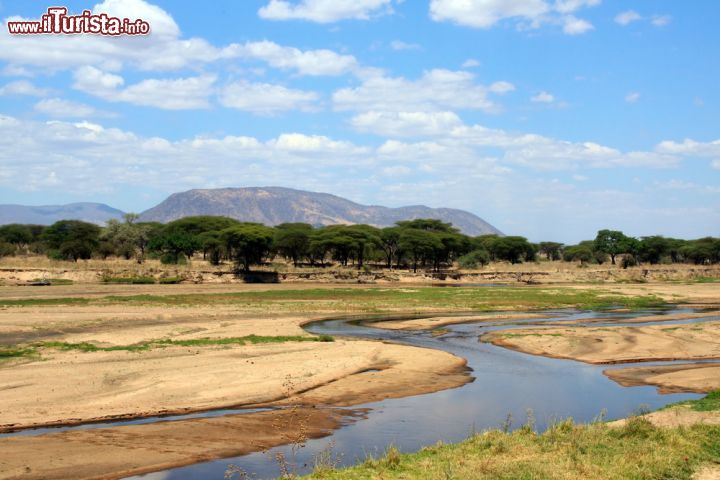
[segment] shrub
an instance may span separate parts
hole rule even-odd
[[[482,249],[478,249],[471,252],[467,254],[462,256],[458,259],[458,263],[461,268],[467,269],[471,269],[487,265],[490,261],[490,255],[486,250]]]

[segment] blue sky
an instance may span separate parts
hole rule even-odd
[[[65,3],[72,14],[85,9],[149,21],[153,33],[145,38],[78,36],[11,36],[4,25],[0,34],[0,203],[49,204],[97,200],[127,211],[143,211],[175,192],[195,188],[277,185],[337,194],[359,202],[395,206],[414,204],[462,208],[476,213],[505,232],[539,240],[571,242],[593,237],[599,228],[616,228],[634,236],[657,234],[690,238],[720,234],[720,118],[718,2],[575,0],[291,0],[215,1],[211,8],[186,1],[107,0]],[[0,19],[39,19],[50,3],[0,0]]]

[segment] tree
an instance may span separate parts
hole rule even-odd
[[[167,264],[175,264],[185,262],[185,256],[191,256],[193,252],[200,248],[200,244],[197,237],[185,232],[174,229],[168,230],[164,228],[161,233],[152,239],[149,244],[150,250],[162,253],[161,262]]]
[[[514,264],[521,262],[522,260],[531,261],[535,259],[535,248],[525,237],[517,236],[507,236],[503,237],[495,237],[490,243],[490,251],[496,259],[508,261]]]
[[[600,230],[597,235],[595,241],[595,250],[603,252],[609,255],[611,259],[611,264],[616,265],[616,256],[621,253],[625,253],[623,249],[627,246],[627,237],[622,232],[604,229],[606,230]]]
[[[251,265],[261,264],[266,256],[271,250],[274,233],[272,228],[260,224],[250,223],[245,223],[225,229],[221,231],[221,237],[228,253],[235,261],[238,268],[245,272],[249,272]]]
[[[412,259],[413,267],[413,271],[416,272],[419,261],[424,261],[432,256],[434,251],[443,248],[443,244],[435,233],[430,231],[412,228],[402,228],[399,243],[399,247],[401,251]]]
[[[385,227],[380,232],[380,246],[385,256],[387,268],[392,270],[393,260],[396,259],[399,248],[399,244],[401,235],[401,231],[400,227]]]
[[[306,223],[285,223],[275,227],[274,245],[277,252],[287,258],[292,260],[295,267],[297,267],[300,260],[308,255],[310,247],[310,241],[313,231],[313,227]]]
[[[223,241],[221,237],[221,232],[215,231],[210,231],[199,234],[196,238],[203,252],[204,257],[209,259],[209,262],[213,265],[219,265],[222,259],[223,247]]]
[[[487,265],[490,261],[490,256],[488,251],[483,249],[478,249],[466,254],[458,258],[458,263],[461,268],[468,269],[474,269],[479,266],[483,266]]]
[[[428,231],[433,232],[458,233],[459,232],[457,228],[453,227],[451,223],[446,223],[436,219],[413,219],[415,220],[400,221],[396,222],[396,225],[402,228]]]
[[[580,261],[582,265],[583,265],[589,262],[594,258],[594,254],[597,253],[606,254],[599,252],[595,252],[584,242],[578,245],[566,247],[563,252],[563,260],[569,262],[576,261]]]
[[[34,239],[33,233],[30,227],[31,226],[19,224],[10,224],[6,225],[0,226],[0,241],[1,241],[11,244],[17,248],[26,248]]]
[[[639,256],[642,261],[648,262],[651,264],[659,264],[663,257],[668,256],[670,249],[670,240],[660,236],[651,236],[649,237],[642,237],[639,246]]]
[[[79,259],[89,259],[99,244],[100,229],[97,225],[85,222],[74,220],[62,220],[55,223],[46,229],[43,234],[43,239],[51,250],[51,255],[64,259],[71,259],[76,262]]]
[[[547,260],[560,260],[562,257],[562,252],[563,244],[556,242],[540,242],[538,246],[538,251],[546,256]]]

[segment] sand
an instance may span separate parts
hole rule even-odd
[[[329,409],[301,408],[210,418],[87,430],[77,430],[32,437],[20,436],[0,439],[0,479],[46,480],[55,479],[113,479],[187,465],[212,459],[237,456],[292,442],[303,437],[320,439],[356,415],[352,412]]]
[[[0,414],[0,430],[79,423],[102,420],[179,413],[272,402],[303,392],[313,400],[305,403],[359,404],[384,398],[418,394],[459,386],[469,381],[464,359],[440,351],[368,341],[340,341],[333,342],[313,342],[213,347],[169,347],[140,352],[113,351],[97,352],[52,351],[43,359],[0,369],[3,404]],[[374,374],[361,373],[372,369],[383,370]]]
[[[703,323],[669,326],[659,325],[636,327],[596,327],[515,329],[508,331],[492,332],[483,336],[482,340],[501,346],[527,353],[558,358],[572,359],[594,364],[608,364],[649,361],[678,360],[720,359],[720,321],[709,321]]]
[[[660,393],[692,392],[705,393],[720,389],[720,363],[697,363],[691,364],[608,369],[603,372],[608,377],[624,386],[655,385]]]
[[[529,313],[521,314],[501,314],[479,315],[449,316],[437,316],[424,318],[404,320],[393,320],[374,322],[366,322],[366,325],[376,328],[392,330],[427,330],[455,324],[474,322],[489,322],[528,319],[540,319],[549,318],[545,315]]]

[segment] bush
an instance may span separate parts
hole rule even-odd
[[[472,269],[489,264],[490,260],[490,254],[485,250],[481,250],[479,249],[462,256],[458,259],[458,263],[461,268],[468,269]]]
[[[160,278],[159,281],[160,284],[178,284],[184,280],[182,277],[166,277],[164,278]]]
[[[104,283],[117,284],[156,284],[155,278],[146,276],[124,277],[113,277],[105,276],[101,279]]]
[[[16,251],[16,247],[8,242],[0,241],[0,257],[9,256],[10,256],[14,255]]]

